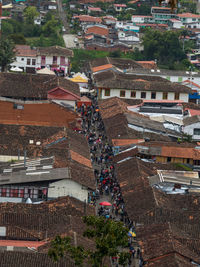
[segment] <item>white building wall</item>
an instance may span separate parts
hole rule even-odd
[[[179,29],[183,27],[183,25],[181,21],[179,22],[173,22],[173,28]]]
[[[200,129],[200,122],[196,123],[195,123],[191,125],[184,126],[183,131],[185,134],[191,135],[193,140],[195,140],[199,141],[200,139],[200,135],[194,135],[193,132],[194,134],[194,129],[196,128]]]
[[[132,19],[131,19],[133,23],[144,23],[144,17],[132,17]]]
[[[136,96],[135,98],[131,97],[131,91],[133,90],[124,90],[126,91],[125,96],[120,98],[135,99],[153,100],[163,100],[163,92],[156,92],[156,99],[152,99],[151,97],[151,93],[154,91],[143,91],[135,90],[136,94]],[[103,88],[102,93],[102,99],[106,99],[112,97],[120,97],[120,91],[124,89],[111,89],[110,92],[110,96],[105,96],[105,91]],[[189,100],[189,95],[186,93],[180,93],[179,98],[179,100],[181,100],[185,102],[188,102]],[[168,96],[167,100],[175,100],[175,93],[173,92],[168,92]],[[141,98],[141,92],[146,92],[146,98]]]
[[[36,67],[37,65],[37,60],[36,57],[28,57],[16,56],[16,60],[12,63],[9,65],[18,67],[26,69],[24,68],[28,67]],[[27,59],[30,59],[30,65],[27,65]],[[33,59],[35,59],[36,60],[36,64],[35,65],[31,64],[33,63]]]
[[[88,202],[88,189],[85,188],[80,184],[70,179],[63,179],[63,180],[55,182],[50,184],[50,186],[48,190],[48,197],[51,198],[55,198],[63,196],[70,196],[75,198],[79,200],[84,202],[84,201]]]

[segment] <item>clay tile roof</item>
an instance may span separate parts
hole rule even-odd
[[[106,36],[110,35],[109,34],[109,30],[107,28],[96,26],[92,26],[94,27],[89,27],[86,32],[86,34],[92,34],[90,33],[95,34]]]
[[[80,96],[80,92],[79,87],[76,83],[74,83],[69,80],[64,78],[51,75],[33,74],[28,74],[4,73],[0,73],[0,96],[18,99],[23,99],[21,100],[27,99],[31,100],[33,99],[42,100],[46,100],[47,98],[48,91],[55,88],[59,86],[79,96]]]
[[[42,267],[46,266],[51,267],[75,267],[75,265],[71,259],[66,257],[63,258],[57,262],[56,262],[51,259],[50,258],[46,252],[46,254],[42,253],[25,252],[11,251],[2,251],[0,252],[1,264],[2,266],[9,267],[18,266],[23,267],[27,266],[32,267]]]
[[[78,18],[80,22],[92,22],[101,23],[102,21],[103,20],[99,17],[95,17],[87,15],[80,15],[76,17]]]
[[[184,110],[188,110],[190,114],[192,117],[196,115],[200,115],[200,110],[192,109],[187,108]]]
[[[112,139],[112,142],[114,146],[123,146],[127,145],[136,144],[143,142],[144,142],[144,139]]]
[[[58,46],[53,46],[49,47],[38,47],[37,50],[37,55],[43,55],[50,56],[48,55],[59,56],[72,57],[73,55],[73,51],[67,48],[62,47]]]
[[[70,149],[71,159],[73,160],[80,163],[81,164],[82,164],[90,168],[92,168],[91,161],[88,159],[87,159],[79,154],[71,150]]]
[[[185,126],[200,122],[200,111],[196,111],[196,113],[199,115],[194,115],[190,117],[187,117],[183,119],[183,123]],[[195,111],[194,112],[195,114]]]
[[[46,242],[38,241],[27,241],[19,240],[21,241],[15,240],[0,240],[0,247],[5,246],[21,247],[27,247],[36,248],[36,249],[40,246],[44,245],[45,243]]]
[[[151,266],[150,262],[154,267],[153,263],[158,261],[163,258],[168,258],[163,261],[167,263],[168,260],[168,265],[159,265],[162,266],[169,266],[170,262],[170,258],[169,255],[172,256],[177,254],[183,257],[182,261],[189,264],[184,265],[180,265],[176,263],[178,265],[170,265],[171,266],[189,266],[190,260],[191,259],[196,262],[200,262],[200,258],[197,251],[196,254],[190,247],[189,243],[192,239],[189,234],[188,234],[180,229],[169,223],[164,224],[154,224],[138,227],[137,228],[137,236],[139,243],[141,247],[143,259]]]
[[[101,8],[97,7],[88,7],[88,10],[92,11],[101,12],[102,11]]]
[[[71,163],[70,162],[70,166],[72,179],[82,185],[86,186],[91,189],[95,190],[96,188],[96,178],[95,180],[93,169],[90,168],[92,167],[88,167],[82,162],[80,163],[76,161],[75,161]]]
[[[178,17],[189,18],[200,18],[200,15],[195,14],[191,13],[184,13],[180,14],[177,14]]]
[[[175,147],[164,147],[164,145],[161,149],[161,155],[167,157],[184,158],[185,158],[196,159],[194,160],[200,159],[200,151],[196,150],[193,148]]]
[[[155,62],[156,61],[135,61],[138,63],[142,65],[142,67],[149,69],[153,69],[157,66]]]
[[[93,215],[95,212],[94,208],[88,205],[87,204],[86,208],[84,203],[74,198],[70,197],[63,197],[50,201],[44,202],[38,205],[21,203],[1,203],[0,206],[1,215],[0,218],[0,226],[7,226],[6,239],[23,240],[30,240],[34,241],[41,240],[45,240],[47,234],[48,239],[56,238],[54,237],[59,234],[63,234],[70,230],[73,230],[82,235],[84,228],[84,224],[80,218],[84,215]]]
[[[23,57],[36,57],[37,54],[35,49],[31,49],[31,47],[27,45],[17,45],[15,46],[16,56]]]
[[[14,108],[15,103],[11,102],[4,101],[0,101],[0,124],[11,124],[39,126],[69,126],[71,122],[73,122],[77,117],[76,113],[70,110],[65,109],[56,104],[50,103],[28,104],[22,104],[23,109]],[[6,114],[5,112],[6,109]]]
[[[94,73],[100,71],[110,69],[113,67],[112,64],[107,64],[105,65],[104,65],[92,68],[92,70]]]

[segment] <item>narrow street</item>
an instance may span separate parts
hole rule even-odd
[[[89,143],[91,160],[93,165],[95,177],[96,177],[96,190],[95,195],[90,196],[89,202],[96,205],[96,214],[103,217],[113,219],[117,221],[121,221],[129,228],[131,232],[135,230],[133,224],[129,219],[127,214],[125,210],[124,203],[121,193],[120,187],[118,183],[113,162],[113,153],[112,146],[108,142],[108,140],[105,134],[103,122],[100,115],[97,99],[93,97],[93,103],[91,107],[82,106],[80,111],[82,116],[82,128]],[[130,267],[139,267],[140,255],[140,251],[136,241],[134,238],[129,238],[129,249],[127,246],[127,250],[131,253],[131,260],[128,265]],[[110,206],[100,206],[99,203],[105,201],[111,203]],[[117,262],[113,262],[112,265],[114,267],[119,266]]]
[[[62,22],[65,29],[65,33],[70,33],[70,29],[68,23],[66,14],[64,10],[63,11],[62,0],[57,0],[58,10],[59,16]]]

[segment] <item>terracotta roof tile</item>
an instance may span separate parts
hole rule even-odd
[[[37,241],[26,241],[10,240],[0,240],[0,247],[2,246],[6,246],[21,247],[29,247],[33,248],[33,247],[37,249],[40,245],[41,246],[45,244],[45,242]]]
[[[31,49],[31,47],[27,45],[17,45],[15,46],[16,56],[23,57],[36,57],[37,54],[35,49]]]
[[[92,26],[94,27],[89,27],[86,32],[86,34],[92,34],[90,33],[95,34],[106,36],[110,35],[109,34],[109,30],[107,28],[96,26]]]
[[[200,151],[197,150],[193,148],[177,147],[162,147],[161,150],[161,155],[167,157],[184,158],[188,158],[196,160],[200,160]]]
[[[200,15],[195,14],[191,13],[180,13],[182,14],[177,14],[178,17],[187,18],[200,18]]]
[[[134,144],[136,144],[144,142],[144,139],[112,139],[112,142],[114,146],[124,146]]]
[[[79,162],[79,163],[84,165],[90,168],[92,168],[92,165],[90,160],[88,159],[87,159],[79,154],[71,150],[70,151],[70,152],[72,160]]]
[[[1,265],[7,267],[11,267],[16,266],[23,267],[27,266],[32,267],[42,267],[46,266],[51,267],[75,267],[75,265],[71,259],[66,257],[63,258],[57,262],[53,261],[48,255],[49,254],[28,252],[7,251],[1,251],[0,254],[1,261]]]
[[[59,105],[51,103],[29,104],[22,104],[23,109],[18,109],[14,108],[14,102],[0,101],[0,124],[9,124],[41,126],[69,126],[70,122],[74,121],[77,117],[76,113],[61,107]],[[6,109],[6,114],[5,112]]]
[[[33,74],[27,74],[5,73],[0,73],[0,96],[18,99],[27,100],[46,100],[48,91],[55,88],[59,86],[66,90],[68,90],[80,97],[80,93],[79,86],[75,83],[74,83],[69,80],[64,78],[51,75]]]
[[[92,22],[101,23],[102,21],[103,20],[99,17],[95,17],[87,15],[78,15],[80,16],[75,16],[73,17],[79,19],[80,22]]]
[[[107,64],[105,65],[104,65],[92,68],[92,70],[94,73],[100,71],[110,69],[113,67],[112,64]]]

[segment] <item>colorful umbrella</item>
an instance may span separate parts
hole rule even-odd
[[[128,235],[131,237],[136,237],[136,234],[134,232],[130,231],[129,230]]]
[[[99,203],[99,205],[104,206],[112,206],[112,204],[108,202],[104,201],[104,202]]]

